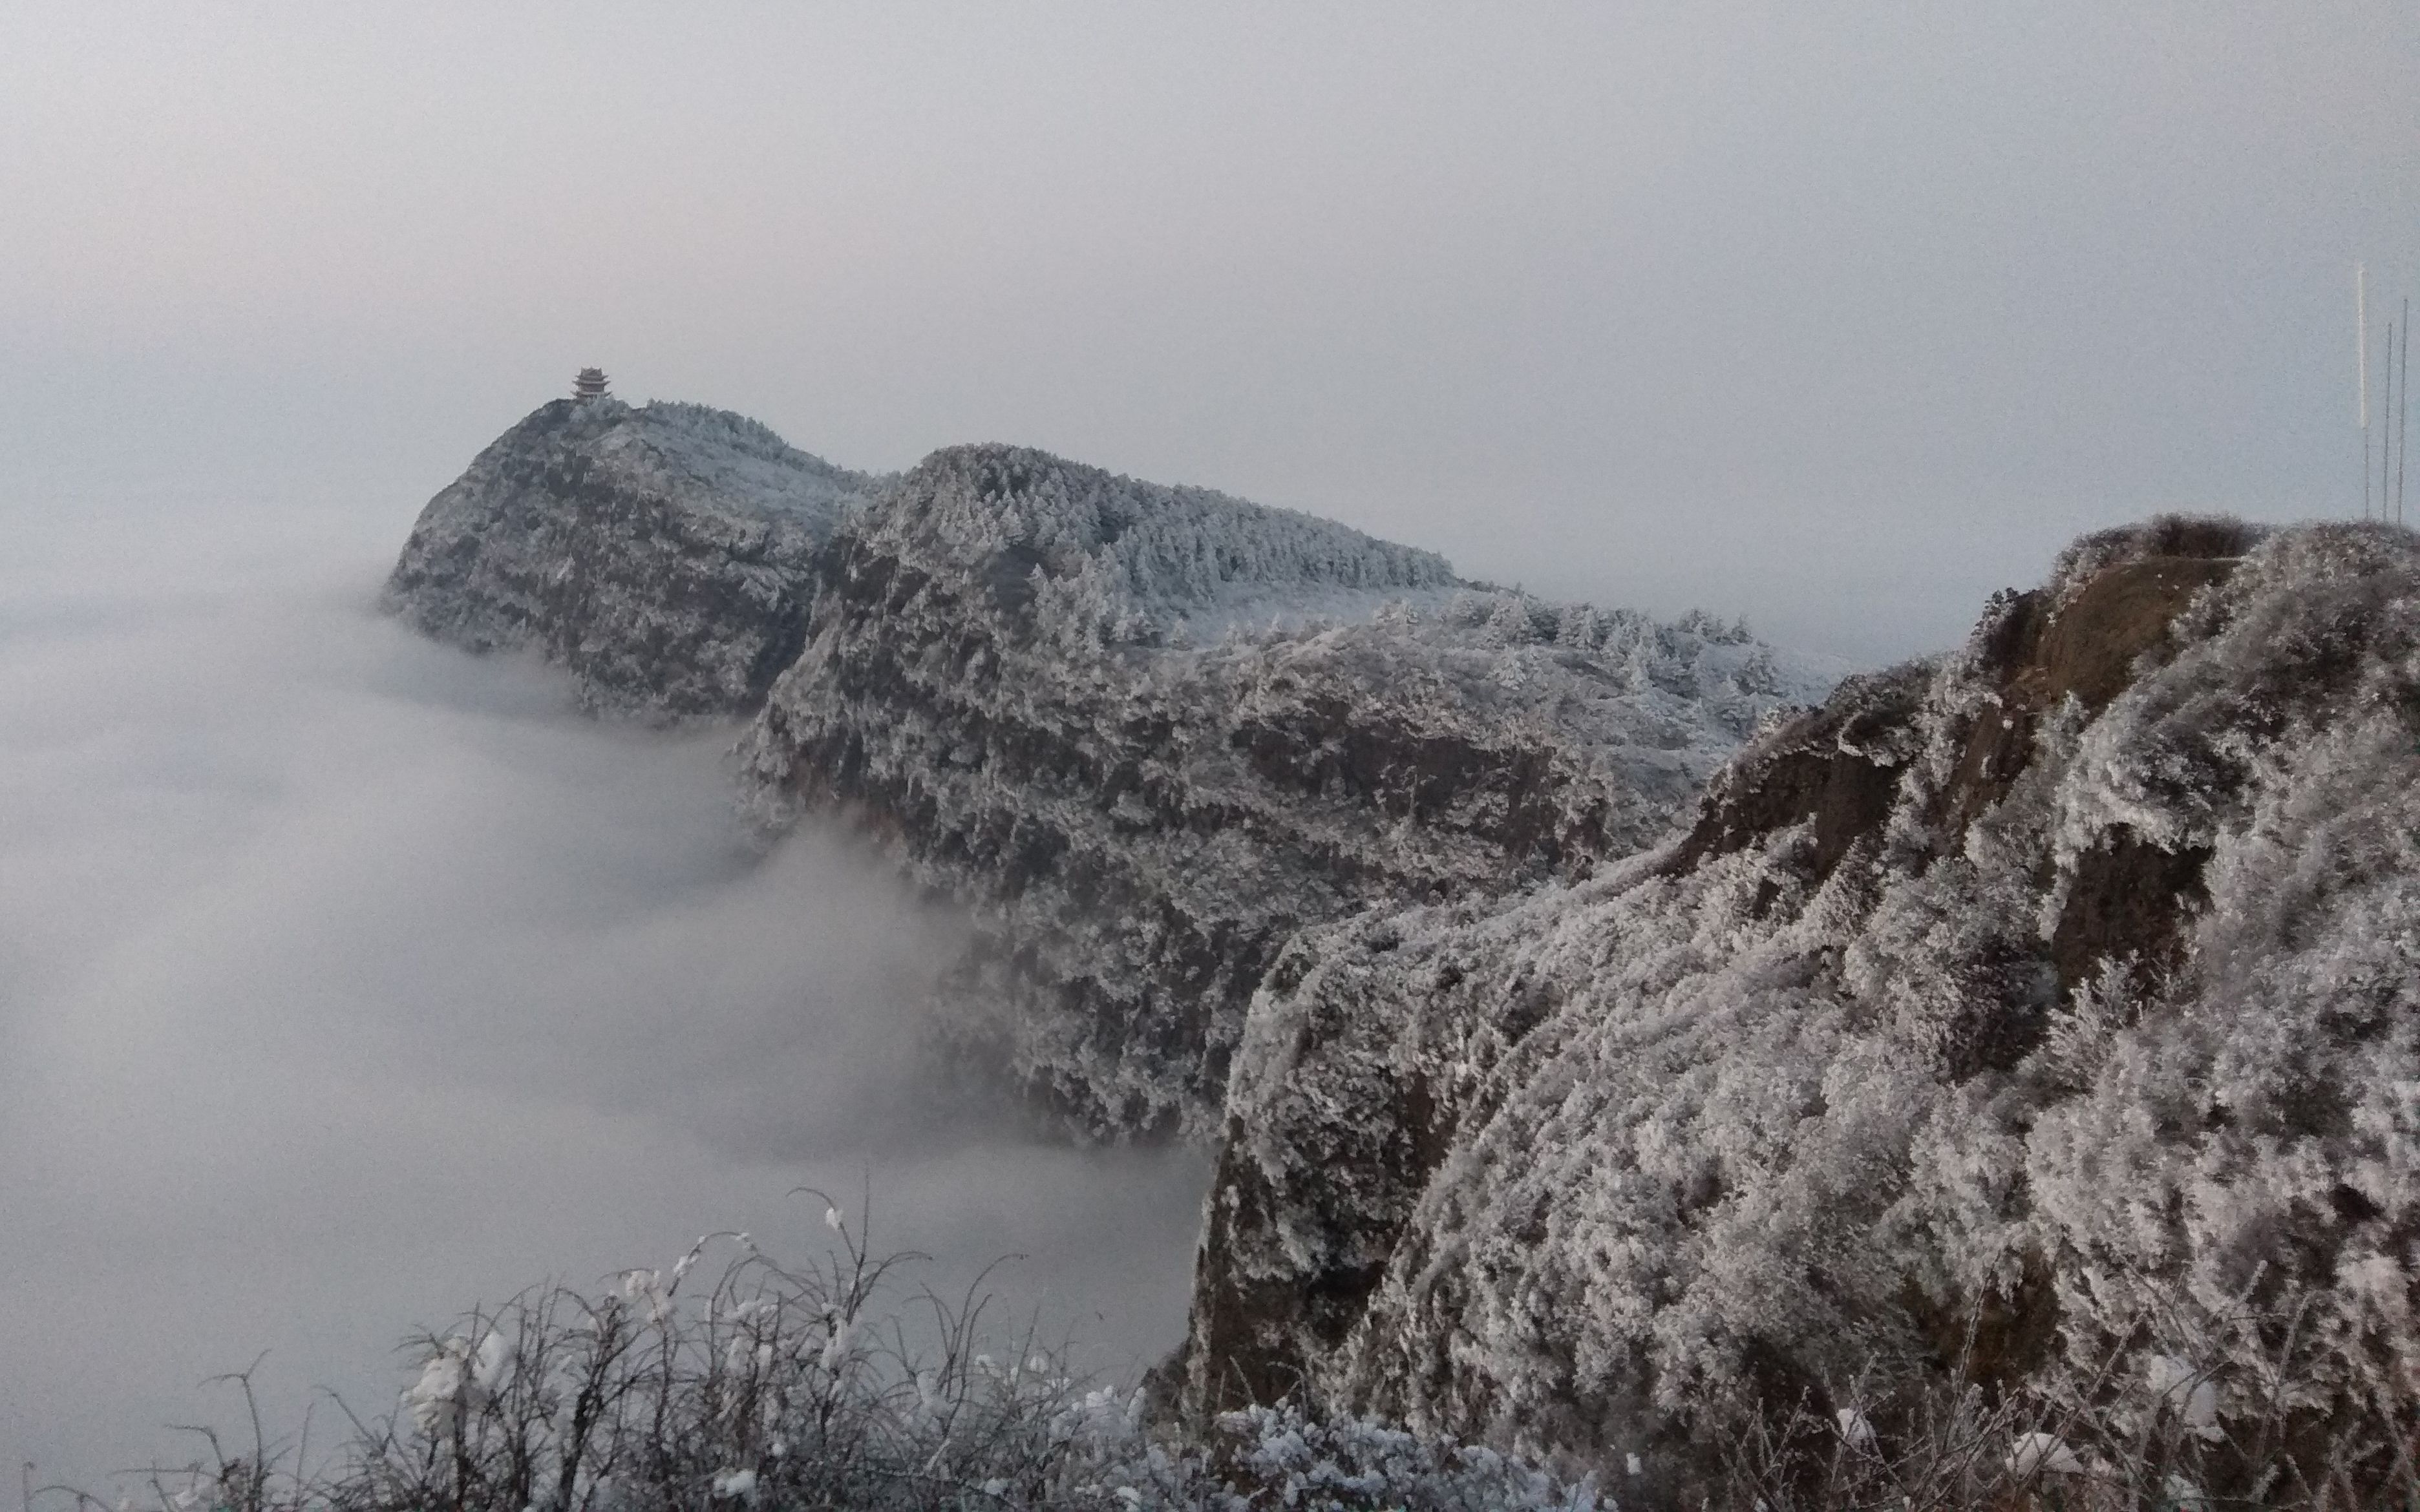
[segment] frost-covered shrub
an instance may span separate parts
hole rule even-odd
[[[2070,1508],[2084,1512],[2217,1512],[2221,1507],[2335,1512],[2420,1504],[2420,1463],[2407,1422],[2392,1403],[2375,1404],[2324,1425],[2297,1424],[2293,1382],[2318,1363],[2289,1314],[2243,1313],[2198,1330],[2195,1358],[2153,1353],[2127,1366],[2122,1350],[2050,1394],[1987,1390],[1960,1372],[1897,1381],[1870,1375],[1730,1420],[1715,1498],[1720,1504],[1788,1512],[1888,1506]],[[2269,1392],[2223,1417],[2218,1410],[2220,1361],[2248,1349],[2268,1357]],[[1826,1421],[1813,1403],[1817,1395],[1850,1400]],[[2144,1320],[2174,1338],[2177,1319]]]
[[[878,1512],[1009,1512],[1028,1508],[1338,1512],[1399,1508],[1434,1512],[1588,1512],[1593,1489],[1487,1449],[1457,1446],[1361,1420],[1323,1421],[1292,1407],[1231,1414],[1199,1440],[1178,1440],[1145,1426],[1142,1392],[1085,1382],[1031,1333],[985,1327],[985,1302],[973,1293],[953,1301],[899,1286],[905,1257],[877,1257],[834,1207],[839,1246],[805,1268],[784,1267],[741,1234],[708,1235],[668,1268],[631,1270],[600,1295],[550,1285],[414,1344],[411,1382],[391,1413],[351,1416],[355,1438],[327,1463],[302,1464],[254,1419],[248,1449],[209,1434],[207,1461],[148,1476],[147,1499],[163,1512],[740,1512],[755,1508],[849,1508]],[[103,1499],[56,1486],[39,1493],[105,1507]],[[717,1250],[725,1257],[718,1272],[699,1268]]]
[[[1227,1146],[1195,1311],[1195,1382],[1208,1406],[1235,1381],[1311,1379],[1320,1399],[1452,1435],[1556,1445],[1612,1465],[1648,1441],[1707,1447],[1727,1413],[1759,1419],[1817,1382],[1880,1370],[1895,1389],[1948,1367],[1962,1319],[1981,1318],[1973,1367],[1985,1381],[2057,1401],[2104,1367],[2149,1381],[2155,1361],[2190,1361],[2201,1378],[2181,1405],[2235,1445],[2278,1402],[2296,1473],[2321,1480],[2330,1445],[2420,1429],[2420,545],[2395,530],[2327,524],[2273,533],[2188,520],[2084,542],[2048,589],[1996,600],[1970,643],[1942,659],[1849,683],[1823,710],[1777,720],[1714,783],[1699,819],[1659,852],[1506,903],[1454,902],[1346,921],[1296,936],[1249,1012],[1227,1108]]]
[[[1199,1499],[1171,1504],[1227,1508],[1287,1507],[1309,1512],[1344,1512],[1386,1508],[1416,1512],[1588,1512],[1600,1504],[1593,1476],[1570,1480],[1494,1450],[1426,1438],[1368,1418],[1318,1419],[1290,1405],[1249,1409],[1221,1415],[1213,1426],[1206,1447],[1186,1460],[1195,1484],[1183,1491]]]

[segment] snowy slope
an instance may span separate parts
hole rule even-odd
[[[2420,1385],[2420,548],[2384,527],[2313,526],[2268,536],[2222,523],[2163,522],[2079,542],[2043,590],[1999,597],[1960,652],[1843,685],[1825,706],[1767,731],[1716,778],[1688,831],[1592,878],[1506,903],[1481,897],[1358,918],[1296,938],[1256,995],[1237,1054],[1196,1290],[1187,1390],[1194,1411],[1311,1382],[1315,1396],[1461,1433],[1648,1462],[1636,1495],[1692,1500],[1735,1408],[1881,1408],[1898,1386],[1958,1367],[1993,1385],[2149,1402],[2180,1367],[2212,1375],[2221,1422],[2252,1433],[2273,1403],[2307,1434],[2371,1410],[2410,1423]]]
[[[426,633],[476,651],[533,648],[569,670],[586,704],[596,709],[660,719],[732,716],[752,710],[776,674],[796,656],[813,589],[815,551],[878,483],[797,451],[758,422],[700,406],[659,403],[638,408],[605,399],[549,403],[501,437],[424,510],[390,579],[386,602]]]
[[[658,720],[756,714],[740,751],[754,807],[775,824],[802,806],[835,808],[890,844],[924,885],[974,909],[979,928],[936,1022],[948,1044],[1090,1136],[1211,1132],[1246,1001],[1291,933],[1375,903],[1486,894],[1567,877],[1650,842],[1766,712],[1827,687],[1829,678],[1702,616],[1671,625],[1465,584],[1438,556],[1200,488],[1155,486],[1011,446],[947,448],[896,479],[851,474],[793,450],[753,421],[695,407],[604,402],[547,405],[493,444],[427,508],[389,583],[388,603],[427,632],[476,650],[526,646],[567,667],[590,707]]]
[[[865,550],[876,556],[912,557],[929,566],[982,575],[996,598],[1019,598],[1029,591],[1048,595],[1033,614],[1055,632],[1125,640],[1156,640],[1183,626],[1197,637],[1206,627],[1249,618],[1264,607],[1280,616],[1323,610],[1364,615],[1387,597],[1460,587],[1445,559],[1296,512],[1258,505],[1207,489],[1155,485],[1068,462],[1031,449],[985,444],[938,452],[904,478],[881,513],[867,518],[859,533]]]
[[[1267,963],[1294,930],[1382,902],[1481,894],[1566,876],[1650,841],[1760,717],[1800,687],[1745,632],[1554,605],[1459,584],[1440,559],[1311,518],[1201,491],[1145,485],[1030,451],[987,445],[935,453],[835,538],[803,655],[776,685],[742,751],[768,810],[799,803],[841,807],[885,838],[923,882],[974,907],[979,932],[940,1023],[967,1058],[1028,1087],[1075,1128],[1096,1135],[1208,1131],[1245,1005]]]

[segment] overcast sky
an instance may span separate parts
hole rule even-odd
[[[628,397],[684,397],[746,411],[836,462],[892,470],[947,443],[997,439],[1319,513],[1448,553],[1469,575],[1668,612],[1697,603],[1807,647],[1878,660],[1951,642],[1993,587],[2033,580],[2074,532],[2178,506],[2283,518],[2358,509],[2350,270],[2366,259],[2380,317],[2420,272],[2420,8],[2409,5],[1915,7],[904,6],[0,4],[0,1454],[82,1474],[152,1452],[206,1375],[268,1350],[282,1409],[316,1381],[382,1393],[396,1337],[535,1278],[662,1261],[703,1227],[777,1228],[790,1186],[877,1170],[908,1241],[967,1263],[1016,1248],[1092,1315],[1111,1368],[1174,1339],[1202,1170],[1187,1157],[1103,1157],[924,1132],[904,1144],[887,1110],[931,1105],[894,1029],[948,931],[843,844],[813,834],[758,861],[730,826],[716,738],[649,738],[570,719],[554,679],[416,642],[367,605],[419,507],[495,435],[597,362]]]
[[[2379,320],[2420,280],[2420,8],[2412,5],[35,5],[0,0],[0,1454],[85,1474],[153,1450],[206,1375],[269,1349],[281,1407],[314,1381],[384,1392],[391,1340],[535,1277],[650,1262],[721,1223],[775,1231],[790,1185],[876,1170],[909,1240],[968,1264],[1015,1247],[1094,1315],[1112,1367],[1174,1340],[1202,1171],[1185,1156],[1099,1156],[894,1126],[933,1099],[892,1030],[949,931],[842,843],[812,834],[759,861],[731,828],[716,738],[655,739],[568,719],[559,681],[425,646],[367,607],[416,510],[500,431],[598,362],[623,393],[738,408],[834,462],[890,471],[952,441],[1020,441],[1161,482],[1206,484],[1441,549],[1469,575],[1666,613],[1702,604],[1789,642],[1871,661],[1951,643],[1992,587],[2034,580],[2073,532],[2173,507],[2288,517],[2358,511],[2351,266],[2366,260]]]
[[[2350,269],[2400,294],[2420,253],[2420,8],[2407,4],[2079,4],[2009,7],[1002,7],[11,6],[0,9],[0,509],[208,509],[235,495],[306,498],[400,541],[414,510],[486,440],[595,361],[632,397],[680,396],[745,410],[838,462],[896,469],[950,441],[1015,440],[1153,479],[1209,484],[1445,550],[1467,574],[1664,610],[1699,602],[1818,649],[1886,656],[1953,639],[1991,586],[2032,578],[2076,530],[2176,506],[2282,517],[2357,509]]]

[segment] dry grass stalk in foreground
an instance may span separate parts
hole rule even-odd
[[[1593,1507],[1590,1483],[1568,1484],[1487,1450],[1442,1444],[1354,1419],[1323,1423],[1291,1407],[1229,1413],[1203,1443],[1160,1443],[1141,1424],[1141,1396],[1078,1381],[1029,1327],[991,1337],[980,1281],[956,1300],[888,1287],[916,1255],[877,1255],[834,1203],[825,1207],[837,1242],[819,1262],[795,1270],[760,1252],[745,1234],[707,1235],[666,1271],[630,1270],[600,1296],[550,1285],[412,1344],[417,1375],[393,1412],[369,1418],[345,1409],[353,1437],[327,1465],[313,1464],[306,1441],[274,1440],[251,1410],[249,1443],[239,1451],[205,1428],[206,1460],[147,1476],[155,1512],[752,1512],[753,1508],[1001,1509],[1004,1508],[1419,1509],[1435,1512]],[[80,1512],[111,1512],[108,1500],[67,1487],[27,1488],[27,1512],[39,1497],[74,1498]],[[713,1247],[728,1254],[709,1287],[698,1267]],[[229,1377],[252,1409],[251,1373]]]

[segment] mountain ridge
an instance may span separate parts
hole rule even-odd
[[[1928,1390],[2027,1397],[2149,1430],[2193,1381],[2197,1485],[2252,1495],[2272,1437],[2308,1480],[2364,1432],[2420,1429],[2420,548],[2398,529],[2168,517],[2081,538],[2038,589],[1996,594],[1960,648],[1819,687],[1737,627],[1547,602],[1461,580],[1435,556],[1204,490],[1162,488],[1015,446],[948,447],[893,478],[816,473],[829,510],[786,515],[716,496],[805,472],[741,421],[672,413],[693,466],[623,465],[612,434],[643,411],[566,415],[550,406],[431,503],[389,590],[397,611],[458,644],[527,646],[567,666],[593,708],[653,718],[746,717],[737,751],[747,801],[772,825],[806,810],[840,813],[973,924],[936,1010],[948,1045],[1080,1137],[1202,1139],[1218,1147],[1186,1344],[1158,1384],[1180,1422],[1276,1398],[1613,1470],[1638,1504],[1696,1504],[1718,1487],[1745,1424],[1814,1420],[1913,1434]]]
[[[921,885],[972,910],[977,929],[937,1018],[961,1061],[1007,1070],[1052,1117],[1088,1138],[1208,1133],[1251,986],[1293,930],[1384,900],[1495,891],[1579,871],[1651,840],[1755,722],[1814,679],[1735,626],[1556,604],[1460,579],[1440,556],[1202,488],[1161,486],[1001,443],[943,448],[904,473],[877,479],[807,458],[752,422],[695,408],[556,402],[510,430],[425,511],[388,586],[388,603],[423,631],[474,650],[523,646],[565,666],[597,712],[660,719],[747,717],[738,754],[751,808],[775,827],[804,808],[841,811],[888,848]],[[768,479],[816,507],[756,497]]]
[[[1887,1419],[1944,1376],[2149,1425],[2174,1378],[2207,1383],[2205,1487],[2236,1495],[2274,1468],[2235,1452],[2267,1431],[2295,1435],[2296,1473],[2317,1478],[2357,1423],[2408,1433],[2420,1405],[2414,1319],[2420,1123],[2420,548],[2397,529],[2166,519],[2079,541],[2040,590],[1999,594],[1960,650],[1844,683],[1826,702],[1766,729],[1712,782],[1694,825],[1588,881],[1507,901],[1373,914],[1303,932],[1264,980],[1236,1055],[1182,1388],[1193,1415],[1282,1390],[1452,1435],[1648,1463],[1641,1498],[1689,1505],[1714,1488],[1744,1421]]]

